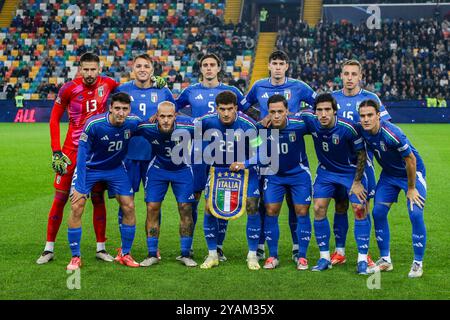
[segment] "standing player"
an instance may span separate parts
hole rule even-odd
[[[176,102],[178,111],[186,107],[190,107],[191,111],[191,117],[196,118],[201,117],[208,113],[216,112],[215,98],[221,92],[228,90],[233,92],[237,97],[239,110],[244,111],[240,103],[243,99],[243,95],[237,88],[221,83],[219,78],[221,73],[222,63],[218,56],[212,53],[204,55],[199,61],[200,71],[199,83],[191,85],[184,89],[178,97]],[[194,180],[194,190],[196,202],[193,205],[194,228],[197,220],[198,210],[198,204],[202,191],[204,190],[207,179],[208,171],[207,165],[203,164],[193,164]],[[225,236],[228,220],[218,219],[218,252],[220,261],[227,261],[223,253],[223,243]]]
[[[112,96],[109,112],[93,117],[87,122],[79,139],[79,151],[77,157],[77,165],[72,183],[71,204],[71,212],[68,225],[68,242],[73,256],[67,267],[68,271],[80,268],[82,264],[81,260],[80,247],[82,233],[81,220],[87,198],[94,184],[101,181],[107,184],[110,195],[114,195],[122,208],[124,214],[121,229],[122,251],[115,260],[128,267],[139,267],[130,254],[131,247],[134,239],[136,221],[133,194],[133,190],[129,181],[123,161],[131,135],[134,134],[140,121],[137,116],[130,116],[130,96],[124,93],[117,93]]]
[[[302,118],[306,124],[309,131],[312,135],[318,160],[318,166],[313,188],[315,217],[314,222],[314,230],[320,253],[320,258],[312,271],[323,271],[332,267],[329,249],[330,228],[327,216],[327,212],[330,201],[338,188],[345,188],[352,206],[355,217],[355,226],[354,230],[358,251],[357,273],[362,274],[367,274],[367,256],[371,227],[370,220],[365,209],[367,182],[364,176],[364,170],[366,159],[366,154],[362,137],[358,133],[353,123],[336,115],[337,109],[337,103],[330,93],[318,95],[314,108],[315,115],[310,110],[302,112]]]
[[[313,106],[316,95],[312,88],[302,81],[287,77],[286,73],[289,68],[289,58],[285,52],[277,50],[270,54],[268,68],[270,72],[270,77],[259,80],[255,83],[247,94],[243,102],[245,109],[247,109],[251,106],[259,106],[260,114],[259,120],[262,120],[263,125],[266,126],[270,118],[268,115],[268,106],[267,102],[270,96],[277,94],[283,95],[286,99],[288,103],[288,112],[294,114],[300,111],[302,104],[307,104]],[[294,261],[297,262],[298,250],[298,240],[296,234],[297,224],[297,220],[294,207],[291,200],[291,195],[288,191],[286,198],[289,209],[289,223],[293,244],[292,252]],[[264,238],[261,234],[258,255],[260,259],[264,259]],[[264,231],[264,207],[261,200],[260,209],[263,229]]]
[[[176,117],[175,103],[165,101],[158,104],[157,123],[146,123],[139,125],[138,134],[143,136],[151,144],[154,157],[148,168],[145,186],[145,200],[147,204],[147,211],[146,230],[148,250],[148,257],[139,264],[145,267],[158,263],[157,251],[160,231],[159,214],[161,206],[170,184],[175,195],[180,216],[180,227],[181,255],[177,259],[190,268],[198,265],[190,256],[190,251],[193,239],[193,231],[192,204],[194,200],[193,187],[194,181],[189,159],[190,155],[186,146],[187,153],[180,156],[183,161],[178,164],[174,163],[172,152],[176,146],[189,145],[194,132],[194,126],[190,117]],[[188,137],[180,136],[187,130]]]
[[[357,123],[359,122],[358,108],[360,103],[365,100],[370,99],[377,101],[381,109],[380,115],[383,120],[389,121],[391,117],[382,104],[377,95],[361,88],[360,85],[362,78],[362,67],[358,60],[347,60],[342,64],[341,77],[343,84],[343,88],[332,93],[337,102],[338,106],[337,115]],[[336,200],[333,231],[335,235],[336,250],[331,256],[331,261],[333,265],[338,264],[342,264],[346,262],[345,249],[346,238],[348,229],[348,218],[347,214],[348,206],[348,198],[344,189],[341,189],[336,196]],[[368,200],[374,197],[376,182],[373,160],[373,154],[369,151],[365,172],[368,179]],[[369,266],[374,264],[368,255]],[[369,200],[365,208],[370,211]]]
[[[266,212],[264,233],[267,240],[270,256],[264,264],[264,269],[274,269],[279,265],[278,253],[279,228],[278,220],[284,197],[287,192],[291,193],[297,219],[297,237],[299,241],[299,253],[297,265],[298,270],[308,270],[308,263],[306,257],[311,235],[311,222],[309,216],[309,209],[312,194],[311,185],[311,176],[303,138],[308,132],[304,121],[297,117],[288,117],[288,103],[283,95],[273,95],[268,100],[268,105],[270,124],[267,130],[268,141],[263,141],[263,146],[267,146],[273,137],[271,133],[273,128],[278,130],[279,138],[277,142],[279,161],[280,165],[278,171],[271,175],[266,175],[263,182],[264,198]],[[265,130],[262,124],[257,124],[258,129]],[[272,152],[267,152],[268,157]]]
[[[384,271],[389,271],[393,269],[390,253],[390,234],[387,216],[392,203],[397,202],[399,191],[403,190],[406,194],[408,211],[412,227],[412,242],[414,254],[414,259],[408,276],[412,278],[421,277],[423,273],[423,260],[426,244],[426,231],[423,214],[426,197],[426,170],[422,159],[400,128],[387,121],[381,120],[381,109],[376,100],[364,100],[359,107],[359,115],[361,120],[362,134],[367,146],[374,154],[382,169],[376,189],[373,212],[376,238],[381,257],[373,268],[369,268],[369,272]]]
[[[245,134],[251,134],[252,132],[256,135],[256,128],[254,122],[249,118],[237,111],[237,97],[232,91],[223,91],[217,95],[215,100],[217,108],[217,113],[208,114],[198,119],[197,125],[201,126],[201,130],[202,134],[208,131],[215,131],[211,137],[215,137],[211,143],[218,144],[223,147],[215,149],[216,153],[213,159],[220,159],[217,162],[213,161],[209,165],[216,167],[229,167],[231,171],[238,172],[245,168],[244,161],[249,159],[251,146],[249,139],[245,138],[244,144],[245,148],[245,159],[239,159],[238,144],[239,138],[235,138],[232,143],[225,139],[228,130],[240,130]],[[260,268],[256,254],[260,232],[260,216],[258,210],[258,202],[260,193],[258,187],[258,175],[254,166],[249,166],[249,173],[247,195],[246,212],[247,212],[247,239],[249,251],[247,257],[247,265],[250,270],[259,270]],[[201,267],[203,269],[208,269],[219,265],[219,260],[217,249],[217,218],[210,213],[210,209],[207,201],[205,206],[204,227],[204,231],[209,253]],[[206,185],[205,194],[205,198],[207,199],[211,190]],[[236,161],[243,161],[239,163]]]
[[[133,60],[132,72],[135,74],[135,79],[119,86],[116,92],[125,92],[131,96],[131,113],[139,116],[142,120],[147,121],[156,113],[158,104],[163,101],[170,101],[174,103],[175,101],[171,92],[162,82],[162,78],[158,77],[154,77],[154,69],[151,57],[147,54],[142,54],[137,56]],[[139,192],[140,182],[145,183],[146,172],[151,159],[151,147],[148,141],[144,138],[140,136],[133,136],[130,141],[125,161],[127,172],[134,191]],[[122,219],[122,212],[119,208],[119,227]]]
[[[100,60],[98,56],[92,53],[85,53],[80,58],[80,64],[79,71],[82,76],[65,84],[60,90],[52,111],[50,122],[51,147],[53,152],[52,165],[56,173],[54,184],[56,190],[55,195],[48,219],[47,232],[47,242],[43,253],[36,262],[41,265],[48,262],[54,258],[54,244],[62,219],[64,208],[68,198],[73,174],[76,164],[79,137],[88,118],[106,111],[106,104],[109,94],[119,85],[113,79],[99,75],[100,67]],[[97,258],[106,261],[112,262],[114,258],[107,253],[105,248],[106,210],[103,196],[104,188],[100,183],[93,187],[91,197],[93,205],[93,219],[97,242]],[[60,121],[66,109],[69,116],[69,127],[62,150],[60,143]]]

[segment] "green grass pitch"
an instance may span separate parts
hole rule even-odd
[[[347,239],[348,262],[323,273],[297,272],[291,258],[291,242],[285,206],[280,218],[280,267],[275,270],[248,271],[245,260],[247,249],[244,217],[230,223],[224,245],[224,251],[229,260],[212,270],[188,269],[174,259],[179,253],[178,215],[174,198],[170,190],[164,203],[160,244],[162,259],[161,264],[148,268],[131,269],[117,264],[95,261],[95,238],[92,226],[92,206],[88,204],[83,219],[82,251],[84,264],[80,276],[81,290],[69,290],[67,286],[68,275],[65,268],[71,256],[67,241],[67,220],[69,209],[67,205],[55,248],[55,261],[45,265],[36,265],[35,261],[44,247],[48,212],[53,198],[53,174],[50,164],[51,153],[48,124],[0,124],[0,131],[0,222],[0,299],[236,299],[404,299],[450,299],[450,279],[448,275],[449,251],[450,202],[448,189],[450,178],[450,145],[445,143],[450,135],[450,125],[400,125],[423,157],[427,170],[428,195],[425,213],[428,240],[424,263],[424,276],[419,279],[408,279],[407,275],[412,261],[411,226],[407,212],[404,193],[400,195],[399,203],[393,206],[389,214],[392,242],[393,271],[381,274],[380,289],[368,289],[365,276],[356,275],[356,246],[354,240],[352,218]],[[137,232],[132,252],[137,261],[141,261],[147,253],[144,229],[145,216],[143,195],[142,191],[136,197],[137,217]],[[117,202],[108,200],[107,247],[111,253],[120,243],[117,221]],[[200,265],[207,252],[206,242],[203,237],[203,210],[201,208],[194,238],[195,258]],[[310,266],[314,264],[320,255],[313,236],[308,255]],[[313,173],[317,162],[310,138],[307,137],[307,147]],[[378,250],[372,233],[370,252],[374,259],[378,259]],[[333,204],[330,205],[329,218],[332,223]],[[334,249],[333,237],[330,250]],[[65,132],[67,125],[60,131]]]

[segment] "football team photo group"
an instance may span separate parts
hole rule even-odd
[[[354,1],[112,1],[79,5],[65,0],[64,4],[42,1],[3,1],[3,13],[14,3],[12,23],[1,30],[1,82],[6,90],[1,122],[44,122],[0,124],[0,135],[5,156],[2,162],[4,210],[2,299],[295,299],[450,299],[450,285],[445,272],[448,261],[448,169],[445,164],[450,154],[448,143],[448,51],[450,28],[447,4],[411,2],[411,7],[399,16],[405,1],[384,5],[382,0],[360,6]],[[409,11],[417,13],[425,9],[417,29],[412,29],[417,20],[406,18]],[[428,42],[420,37],[410,44],[418,30],[431,35]],[[234,5],[241,19],[234,22],[229,15]],[[349,18],[330,23],[343,12],[348,12]],[[381,26],[370,27],[372,17],[380,18]],[[360,26],[351,19],[360,19],[361,9],[365,15]],[[262,41],[272,33],[276,36],[266,44]],[[48,42],[34,45],[39,36]],[[30,57],[25,50],[40,50]],[[31,72],[22,78],[18,69]],[[72,31],[69,23],[82,23]],[[63,35],[79,31],[77,38]],[[431,48],[423,57],[421,47]],[[318,22],[310,17],[318,10]],[[77,12],[83,19],[70,18]]]

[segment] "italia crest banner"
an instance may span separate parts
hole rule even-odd
[[[249,173],[247,168],[236,173],[228,170],[228,168],[219,168],[211,166],[210,171],[210,175],[208,204],[211,214],[218,218],[225,220],[234,220],[241,216],[245,211],[246,202],[247,198],[248,178]]]

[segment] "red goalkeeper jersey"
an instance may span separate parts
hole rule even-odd
[[[51,147],[53,152],[61,150],[60,139],[60,120],[67,108],[69,118],[69,126],[64,145],[64,149],[77,150],[79,138],[87,119],[94,115],[106,112],[107,108],[106,104],[110,93],[114,91],[119,84],[114,80],[108,77],[102,76],[98,76],[96,82],[89,86],[83,83],[83,79],[81,77],[67,83],[60,89],[51,114],[50,123]]]

